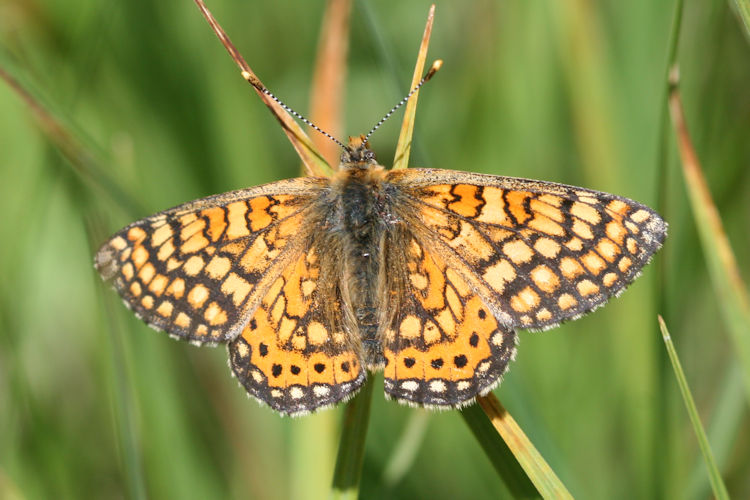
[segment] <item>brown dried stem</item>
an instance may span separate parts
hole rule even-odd
[[[202,0],[194,0],[203,15],[221,42],[240,69],[243,77],[252,85],[256,92],[280,123],[284,131],[303,162],[307,174],[313,176],[330,176],[332,171],[330,167],[314,146],[312,142],[302,128],[294,119],[281,105],[261,90],[266,88],[252,70],[208,9]]]
[[[347,72],[347,61],[351,5],[351,0],[328,0],[321,29],[321,36],[318,46],[311,96],[311,106],[310,117],[312,122],[335,137],[341,137],[342,129],[342,103],[345,92],[345,79]],[[313,134],[312,141],[330,165],[336,165],[341,152],[338,145],[319,134]]]

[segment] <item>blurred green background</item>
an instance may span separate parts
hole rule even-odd
[[[0,498],[318,498],[327,493],[333,470],[341,408],[300,419],[282,418],[248,398],[229,374],[225,348],[197,348],[155,333],[131,315],[94,272],[91,253],[108,235],[133,220],[198,197],[298,175],[299,159],[276,123],[245,82],[191,1],[0,0],[0,42],[3,67],[9,67],[84,138],[85,148],[99,158],[88,170],[74,169],[40,132],[27,106],[4,83],[0,89]],[[522,333],[517,360],[496,393],[572,493],[579,498],[705,498],[710,495],[706,473],[657,329],[656,313],[665,315],[730,493],[736,498],[750,497],[750,419],[731,344],[707,270],[686,196],[671,132],[665,197],[658,197],[658,156],[667,55],[674,1],[494,1],[438,2],[429,60],[444,58],[444,68],[421,94],[411,164],[558,181],[616,193],[658,207],[670,224],[670,237],[656,260],[624,295],[593,314],[546,333]],[[750,278],[750,46],[727,0],[686,3],[679,59],[688,124],[746,283]],[[361,490],[362,498],[498,498],[505,488],[457,412],[428,413],[383,401],[381,380],[376,384]],[[407,90],[429,3],[391,0],[354,3],[345,110],[346,135],[367,131]],[[296,110],[306,113],[324,1],[209,1],[209,7],[264,83]],[[401,115],[375,134],[371,142],[382,163],[391,165]],[[660,297],[657,284],[660,265],[666,277]],[[110,187],[101,187],[102,175],[113,180]]]

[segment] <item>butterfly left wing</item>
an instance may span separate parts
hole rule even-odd
[[[199,343],[216,343],[232,339],[239,334],[247,321],[247,315],[288,260],[293,249],[299,246],[299,239],[310,225],[313,206],[327,181],[311,178],[297,178],[213,196],[187,203],[133,223],[117,233],[99,249],[95,257],[95,266],[105,280],[110,280],[129,308],[150,325],[173,336]]]
[[[336,261],[339,254],[329,245],[323,233],[316,233],[308,236],[300,251],[270,287],[240,335],[229,344],[230,365],[235,375],[250,395],[283,414],[299,415],[332,405],[353,396],[363,383],[365,376],[358,339],[345,324],[340,286],[341,272]]]
[[[397,214],[422,240],[441,253],[447,264],[458,272],[489,306],[499,322],[510,328],[544,329],[589,312],[623,290],[640,272],[661,245],[666,235],[666,224],[653,210],[637,202],[606,193],[553,183],[445,170],[421,169],[390,171],[386,180],[398,186]]]

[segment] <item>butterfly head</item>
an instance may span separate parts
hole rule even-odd
[[[377,161],[374,152],[369,149],[369,144],[363,134],[357,137],[349,137],[348,145],[344,149],[341,156],[341,169],[368,169],[377,165]]]

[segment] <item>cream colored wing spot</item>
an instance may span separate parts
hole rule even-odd
[[[539,237],[534,244],[534,250],[544,257],[548,259],[554,259],[561,251],[561,246],[559,243],[548,237]]]
[[[219,280],[225,277],[229,272],[231,268],[231,260],[227,257],[218,256],[214,256],[209,262],[206,267],[206,272],[210,278],[215,280]]]
[[[503,245],[503,252],[514,264],[522,264],[531,261],[534,255],[534,253],[530,247],[524,242],[520,240],[515,240]]]
[[[516,278],[517,274],[512,264],[507,260],[503,259],[489,266],[484,272],[482,278],[498,293],[503,293],[506,284],[511,282]]]
[[[190,305],[195,309],[200,309],[209,297],[210,294],[208,289],[202,284],[197,284],[188,292],[187,299]]]

